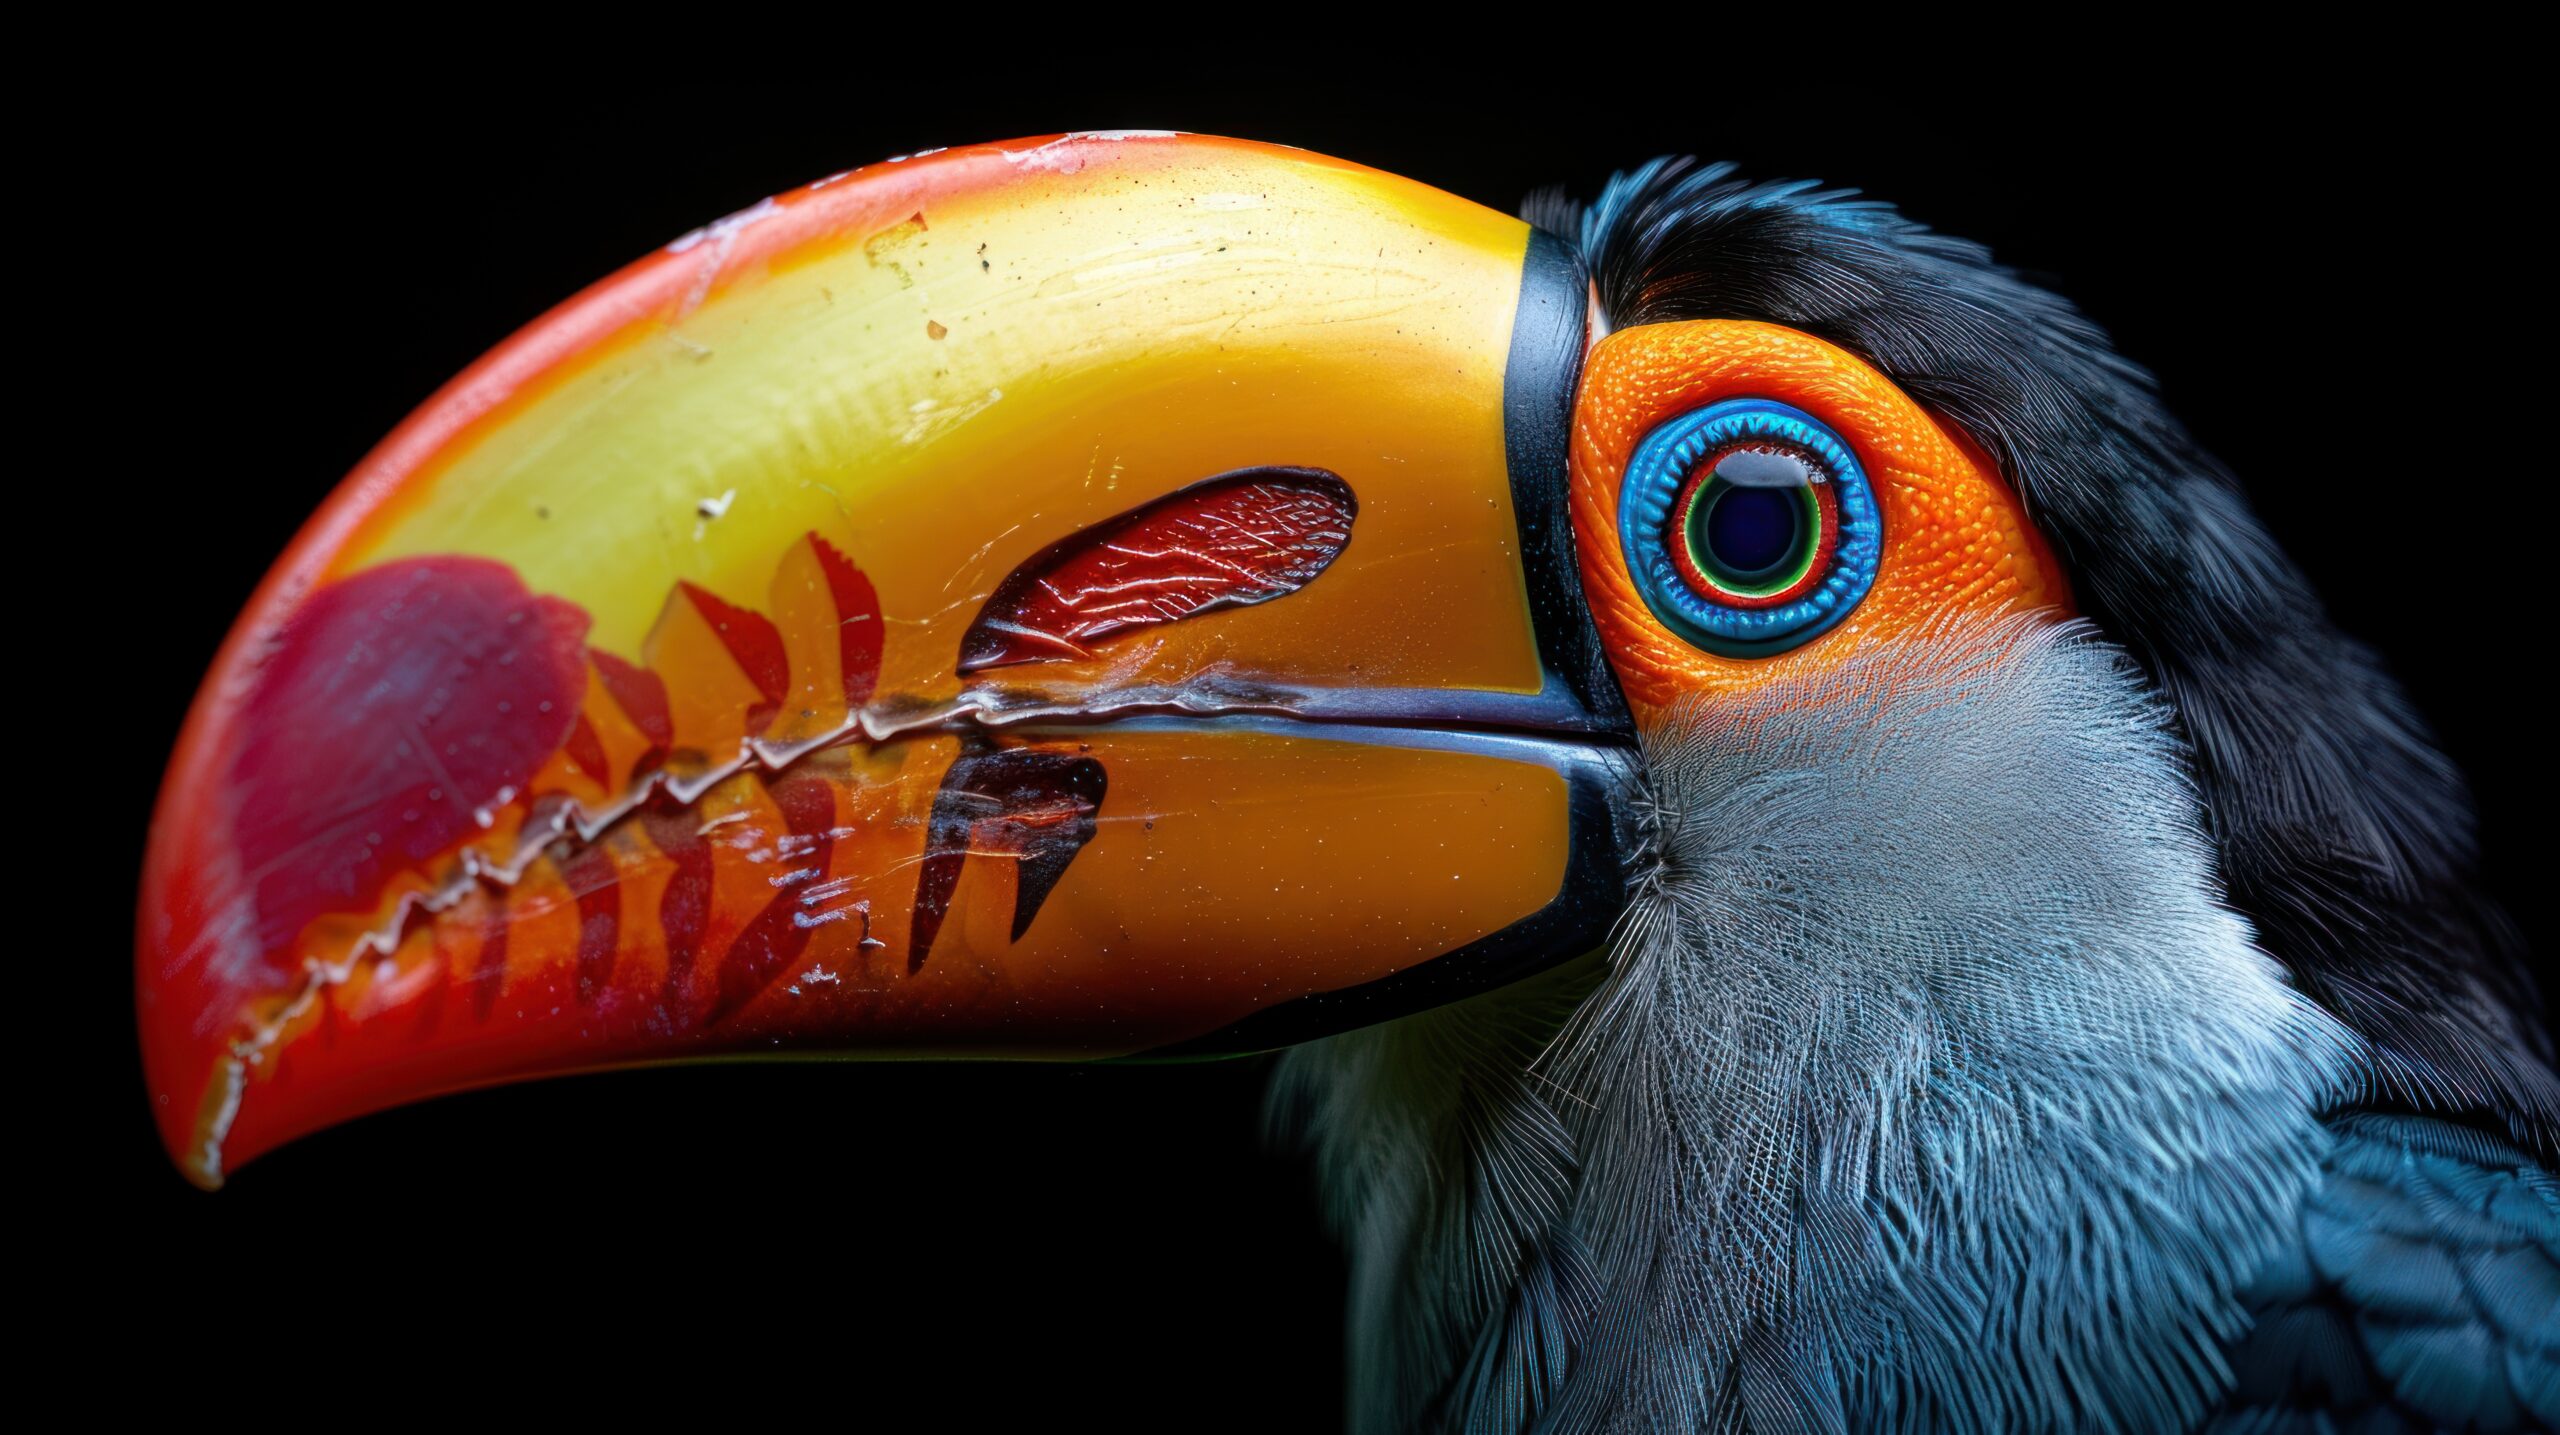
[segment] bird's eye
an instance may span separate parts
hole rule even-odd
[[[1788,650],[1827,630],[1854,608],[1875,579],[1882,546],[1878,507],[1856,454],[1828,427],[1799,409],[1769,400],[1736,398],[1702,407],[1663,423],[1636,445],[1621,492],[1620,527],[1629,569],[1654,614],[1687,641],[1718,654],[1748,658]]]

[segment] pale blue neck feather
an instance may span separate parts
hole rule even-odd
[[[1482,999],[1303,1049],[1285,1062],[1274,1110],[1311,1150],[1352,1263],[1354,1417],[1362,1429],[2175,1430],[2193,1424],[2228,1384],[2220,1350],[2244,1324],[2235,1298],[2313,1181],[2327,1138],[2316,1117],[2355,1081],[2350,1037],[2292,991],[2217,897],[2211,859],[2163,712],[2119,653],[2077,627],[2016,620],[1912,637],[1816,679],[1686,710],[1647,738],[1657,821],[1654,864],[1609,955]]]

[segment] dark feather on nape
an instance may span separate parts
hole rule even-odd
[[[1569,241],[1579,235],[1584,208],[1562,185],[1549,185],[1533,191],[1522,201],[1521,216],[1532,225]]]
[[[1579,242],[1612,327],[1708,318],[1754,319],[1798,328],[1857,354],[1992,454],[2067,567],[2082,610],[2132,653],[2170,701],[2190,745],[2228,893],[2301,988],[2372,1044],[2373,1105],[2426,1111],[2500,1130],[2549,1157],[2560,1150],[2560,1090],[2544,1016],[2512,928],[2478,887],[2471,806],[2460,778],[2372,653],[2334,628],[2306,580],[2258,523],[2233,476],[2160,404],[2149,378],[2067,302],[1994,262],[1982,246],[1931,232],[1883,203],[1801,182],[1749,183],[1724,166],[1667,158],[1615,177],[1587,209],[1546,193],[1530,204],[1532,221]]]

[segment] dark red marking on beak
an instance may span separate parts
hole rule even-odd
[[[719,962],[716,1000],[703,1024],[714,1024],[743,1007],[796,962],[809,941],[813,927],[805,918],[799,892],[787,885],[739,932]],[[827,782],[794,772],[773,781],[768,790],[788,829],[779,846],[798,869],[814,875],[825,872],[830,859],[836,815],[834,796]]]
[[[485,810],[513,799],[573,733],[583,692],[586,613],[562,599],[531,594],[505,565],[476,558],[431,556],[388,563],[319,588],[277,635],[259,671],[238,731],[246,735],[230,767],[232,840],[254,891],[258,950],[274,958],[317,916],[369,907],[393,873],[425,862],[475,831]]]
[[[621,885],[610,857],[603,847],[576,843],[561,862],[561,876],[577,902],[580,927],[577,954],[577,996],[581,1005],[592,1005],[612,979],[620,941]]]
[[[875,588],[867,576],[845,555],[813,531],[806,536],[827,583],[837,616],[837,628],[843,691],[848,710],[858,709],[873,697],[883,650],[885,629]]]
[[[1096,759],[1023,749],[966,753],[953,764],[936,796],[928,824],[927,845],[910,928],[909,972],[920,971],[936,938],[969,855],[1010,856],[1016,863],[1017,885],[1010,935],[1018,942],[1076,854],[1092,839],[1108,779]]]
[[[662,985],[662,1000],[670,1011],[683,1011],[709,920],[715,876],[712,853],[699,825],[699,816],[662,795],[639,813],[643,830],[651,844],[675,865],[658,903],[658,921],[665,945],[667,963]]]
[[[999,586],[963,639],[958,672],[1089,656],[1091,645],[1111,636],[1224,608],[1262,603],[1297,591],[1323,572],[1348,544],[1358,505],[1349,487],[1335,474],[1312,468],[1260,467],[1209,478],[1128,513],[1077,533],[1028,560]]]
[[[679,582],[678,590],[712,628],[720,641],[760,695],[760,701],[747,709],[744,721],[749,735],[760,735],[769,726],[789,693],[790,675],[787,652],[777,628],[764,615],[736,606],[689,582]]]
[[[642,772],[654,768],[672,746],[674,735],[670,704],[664,681],[657,674],[598,648],[589,651],[597,673],[609,696],[654,746],[635,766]]]

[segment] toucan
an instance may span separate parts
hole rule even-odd
[[[674,1061],[846,1056],[1181,1061],[1278,1051],[1270,1127],[1307,1159],[1350,1262],[1351,1423],[1362,1430],[2518,1430],[2560,1424],[2560,1080],[2518,939],[2480,886],[2464,787],[2371,652],[2341,634],[2220,465],[2069,303],[1876,201],[1673,159],[1622,172],[1588,205],[1545,195],[1518,218],[1360,165],[1228,138],[1113,131],[923,152],[827,178],[691,232],[562,305],[452,379],[362,461],[280,557],[212,661],[154,812],[138,920],[137,1003],[150,1101],[175,1164],[203,1187],[295,1136],[399,1102],[548,1074]]]

